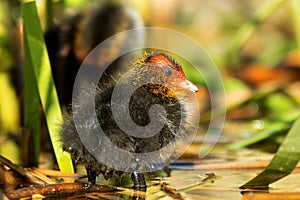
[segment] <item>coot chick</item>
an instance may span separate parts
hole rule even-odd
[[[163,124],[158,133],[149,137],[139,137],[131,135],[119,127],[115,120],[111,102],[113,93],[119,81],[108,74],[104,74],[98,83],[96,91],[83,91],[81,92],[89,97],[95,96],[95,110],[99,124],[106,136],[112,144],[127,152],[134,153],[147,153],[157,151],[169,145],[172,149],[172,145],[179,138],[186,136],[189,123],[187,119],[191,115],[184,104],[189,95],[198,90],[195,85],[188,81],[181,66],[165,53],[159,52],[146,53],[142,57],[135,60],[129,67],[130,73],[123,74],[122,80],[126,80],[121,84],[129,84],[137,87],[130,98],[129,105],[129,114],[134,123],[141,127],[145,127],[153,120]],[[98,155],[97,150],[108,146],[98,141],[94,143],[99,145],[92,149],[83,144],[82,139],[76,128],[80,127],[84,127],[84,137],[90,141],[99,140],[97,136],[95,120],[89,114],[84,112],[85,109],[90,109],[90,104],[85,102],[85,98],[79,98],[74,104],[81,112],[79,116],[79,125],[77,120],[75,125],[74,119],[72,113],[65,115],[64,120],[63,127],[61,132],[63,145],[63,150],[69,152],[75,161],[83,164],[86,168],[89,182],[95,183],[96,176],[102,174],[106,180],[115,175],[122,175],[125,171],[132,172],[131,176],[134,183],[134,188],[142,188],[146,187],[144,174],[137,170],[133,169],[153,164],[146,161],[132,160],[132,166],[128,166],[128,169],[121,171],[108,166],[97,158],[104,156],[120,165],[127,164],[117,155],[112,155],[106,156],[113,153],[107,148],[102,155]],[[150,107],[157,104],[161,106],[165,109],[166,115],[159,115],[152,119],[150,111]],[[157,161],[165,158],[163,150],[159,155]],[[146,79],[147,84],[143,84]],[[128,91],[123,91],[124,95]],[[71,112],[79,112],[74,110]],[[90,144],[92,146],[96,145]]]

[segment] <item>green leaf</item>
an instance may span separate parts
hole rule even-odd
[[[25,60],[25,92],[27,92],[25,100],[26,101],[25,106],[26,125],[34,131],[34,136],[36,139],[35,143],[37,143],[39,132],[39,100],[40,99],[45,114],[50,136],[58,164],[61,171],[68,172],[73,172],[72,162],[69,153],[63,152],[59,133],[60,129],[59,124],[62,124],[62,115],[58,100],[54,83],[52,76],[51,69],[40,23],[38,16],[35,2],[29,2],[27,3],[23,3],[21,8],[22,12],[24,32]]]
[[[240,188],[247,189],[267,189],[268,185],[284,177],[291,173],[296,166],[300,158],[300,133],[299,135],[300,129],[300,116],[294,123],[292,127],[288,133],[285,140],[281,145],[276,154],[267,168],[257,176],[242,186]]]
[[[32,66],[32,63],[29,51],[28,42],[25,36],[24,41],[25,66],[24,73],[24,100],[24,126],[30,129],[31,135],[32,149],[29,150],[29,154],[34,154],[32,155],[27,155],[29,160],[27,161],[26,165],[33,166],[38,166],[38,160],[40,149],[40,123],[41,123],[39,110],[40,108],[40,104],[37,86],[36,87],[36,82]]]

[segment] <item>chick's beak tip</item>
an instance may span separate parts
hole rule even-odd
[[[193,92],[198,92],[198,87],[196,85],[189,81],[187,81],[187,85],[189,89]]]
[[[183,84],[181,84],[183,88],[185,88],[191,90],[193,92],[198,92],[199,88],[198,90],[198,87],[191,82],[187,80],[183,82],[181,83]]]
[[[196,85],[192,84],[191,89],[193,92],[198,92],[198,87]]]

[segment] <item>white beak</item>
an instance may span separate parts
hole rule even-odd
[[[181,87],[191,90],[193,92],[197,92],[198,91],[198,87],[191,82],[187,80],[182,82],[181,83]]]

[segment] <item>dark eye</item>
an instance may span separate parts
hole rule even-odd
[[[167,76],[171,76],[172,75],[172,71],[170,69],[166,69],[164,72],[165,75]]]

